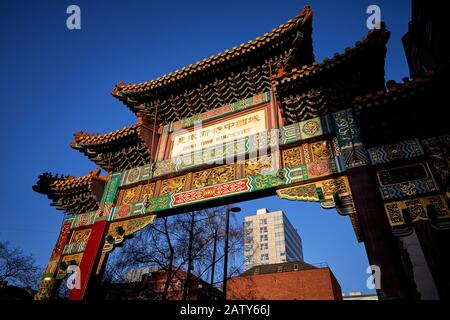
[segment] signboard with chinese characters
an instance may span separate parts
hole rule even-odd
[[[219,145],[263,132],[267,130],[267,118],[266,109],[262,109],[247,114],[214,124],[205,126],[188,132],[185,131],[179,134],[175,134],[173,137],[173,145],[171,153],[171,158],[184,154],[194,152],[206,148]]]

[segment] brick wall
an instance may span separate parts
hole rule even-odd
[[[235,277],[228,281],[228,289],[227,298],[231,300],[342,300],[342,294],[340,286],[329,268],[322,268],[318,269],[302,270],[296,271]]]

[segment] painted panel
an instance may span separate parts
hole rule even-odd
[[[432,178],[423,179],[415,181],[411,181],[380,187],[380,192],[383,200],[390,200],[413,196],[430,193],[439,191],[438,186]]]
[[[405,159],[412,158],[420,156],[424,154],[423,150],[418,139],[413,139],[409,140],[405,140],[395,144],[376,147],[368,150],[369,157],[372,164],[375,165],[386,163],[399,159]]]
[[[229,105],[226,105],[186,119],[181,120],[171,124],[165,126],[165,129],[162,131],[168,133],[177,130],[190,127],[198,123],[214,119],[220,117],[252,107],[260,104],[269,102],[271,100],[271,96],[270,92],[266,92],[236,102]]]
[[[73,220],[71,228],[74,229],[78,228],[92,225],[94,223],[97,211],[93,211],[87,213],[76,215],[74,219]]]
[[[421,220],[429,220],[429,217],[427,213],[427,205],[433,205],[436,211],[437,215],[437,219],[450,219],[450,211],[443,196],[437,195],[433,196],[419,198],[415,198],[396,202],[392,202],[384,204],[387,216],[391,227],[403,226],[405,222],[402,210],[405,209],[409,209],[410,214],[412,223]]]
[[[412,165],[397,167],[379,171],[377,173],[377,177],[380,185],[384,186],[425,179],[429,177],[429,176],[425,167],[422,163],[418,163]]]

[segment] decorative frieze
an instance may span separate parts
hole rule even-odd
[[[217,108],[170,124],[166,125],[163,130],[163,133],[168,133],[172,132],[176,130],[187,128],[199,123],[217,118],[233,113],[244,110],[257,105],[264,103],[270,102],[271,98],[270,92],[266,92],[248,98],[240,100],[234,103]]]
[[[332,127],[331,122],[329,116],[324,116],[322,117],[318,117],[297,123],[285,126],[280,128],[280,145],[286,145],[308,139],[317,137],[332,132]]]
[[[286,179],[286,183],[294,183],[308,180],[335,174],[341,173],[345,171],[345,167],[340,157],[334,157],[328,160],[321,160],[314,162],[302,164],[296,167],[289,167],[282,169]]]
[[[230,165],[225,165],[193,173],[192,189],[196,189],[204,187],[209,185],[213,185],[230,181],[235,179],[235,164],[228,164]]]
[[[435,177],[442,187],[446,193],[448,200],[450,197],[450,135],[445,135],[439,137],[431,138],[422,140],[422,143],[428,155],[429,155],[428,162]]]
[[[107,234],[103,248],[102,252],[105,253],[111,251],[114,247],[116,245],[124,241],[125,238],[149,225],[154,221],[155,217],[153,214],[148,216],[135,218],[111,223],[108,228]]]
[[[413,196],[435,192],[439,191],[439,189],[435,182],[432,178],[428,178],[420,180],[404,182],[387,186],[380,187],[380,191],[382,199],[386,201],[387,200],[397,199],[406,197]]]
[[[399,159],[405,159],[412,158],[420,156],[424,154],[424,152],[418,139],[410,139],[394,144],[375,147],[368,150],[369,157],[372,164],[375,165],[386,163]]]
[[[424,179],[429,177],[429,176],[425,167],[422,163],[418,163],[412,165],[397,167],[379,171],[377,173],[378,180],[380,185],[383,186],[413,181],[420,180]]]
[[[288,149],[282,151],[284,167],[293,167],[298,166],[302,164],[314,162],[323,160],[327,160],[333,158],[334,156],[331,143],[327,140],[310,143],[306,143],[296,147]]]
[[[332,114],[332,121],[342,158],[347,168],[352,168],[369,164],[367,152],[364,146],[361,142],[360,132],[355,120],[352,109],[346,109]]]
[[[82,227],[90,226],[95,222],[95,218],[97,213],[97,211],[93,211],[87,213],[75,215],[75,216],[72,222],[71,229],[74,229]]]
[[[430,220],[429,214],[428,210],[432,207],[436,214],[437,220],[450,219],[450,211],[443,196],[437,195],[433,196],[419,198],[415,198],[401,201],[385,203],[384,205],[389,222],[392,228],[405,225],[404,209],[408,209],[410,222],[415,222],[421,220]]]
[[[277,190],[277,193],[280,198],[284,199],[302,201],[315,201],[319,202],[320,200],[319,196],[317,192],[318,188],[322,189],[322,194],[326,202],[333,202],[333,195],[338,193],[341,197],[350,195],[350,189],[348,179],[344,176],[336,178],[320,181],[286,188]]]

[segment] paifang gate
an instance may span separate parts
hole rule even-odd
[[[149,82],[129,85],[117,83],[111,95],[124,103],[137,117],[137,124],[106,134],[75,133],[71,147],[80,151],[109,174],[101,177],[99,168],[81,178],[43,173],[33,189],[48,196],[54,206],[66,212],[60,233],[42,279],[36,299],[51,299],[70,265],[78,265],[81,275],[80,289],[71,290],[70,299],[83,299],[102,276],[109,252],[130,235],[150,224],[161,215],[173,214],[275,194],[286,200],[318,202],[325,209],[335,208],[338,213],[350,217],[357,241],[364,242],[370,264],[378,266],[382,273],[379,297],[383,299],[414,298],[418,290],[416,270],[404,262],[409,259],[406,237],[413,232],[418,238],[440,297],[448,296],[448,260],[443,253],[447,249],[449,212],[448,163],[450,136],[445,133],[446,125],[438,122],[418,127],[415,123],[428,123],[432,106],[425,113],[420,103],[435,98],[446,76],[444,71],[402,84],[393,84],[386,90],[384,76],[384,62],[389,32],[384,28],[372,31],[352,48],[320,63],[314,61],[312,45],[312,10],[306,6],[298,16],[264,36]]]

